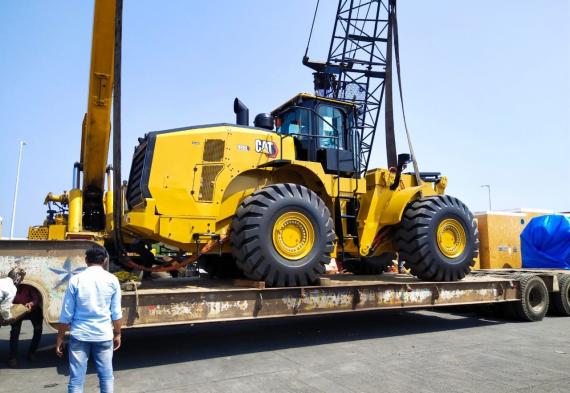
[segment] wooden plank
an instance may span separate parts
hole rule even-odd
[[[261,289],[265,289],[265,282],[261,281],[257,281],[244,279],[234,279],[232,282],[234,286],[240,287],[253,288]]]

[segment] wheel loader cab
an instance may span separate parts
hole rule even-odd
[[[355,128],[354,129],[355,106],[349,103],[314,96],[306,94],[300,94],[272,112],[276,119],[277,133],[290,136],[295,140],[296,159],[305,161],[320,162],[326,173],[333,174],[339,173],[345,177],[352,177],[357,172],[358,158]]]

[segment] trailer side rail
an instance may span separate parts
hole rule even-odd
[[[450,282],[428,283],[405,277],[386,280],[377,276],[374,281],[367,282],[355,277],[355,279],[332,280],[327,286],[309,287],[253,289],[214,289],[146,289],[123,293],[123,302],[124,323],[126,327],[138,327],[266,318],[386,309],[415,308],[503,302],[520,300],[516,283],[511,280],[503,278],[470,278],[460,282]]]

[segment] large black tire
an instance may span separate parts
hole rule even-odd
[[[529,274],[520,274],[519,285],[521,296],[521,301],[513,303],[512,305],[515,315],[519,320],[533,322],[539,321],[543,319],[547,312],[549,307],[549,295],[547,286],[541,278],[537,276]]]
[[[303,186],[294,184],[277,184],[268,186],[254,193],[243,201],[236,214],[232,224],[231,243],[237,266],[248,278],[264,282],[269,286],[302,286],[314,283],[320,274],[325,272],[324,265],[329,263],[335,240],[334,226],[328,208],[320,198],[312,191]],[[290,246],[296,239],[285,238],[286,228],[292,228],[300,236],[297,243],[301,246]]]
[[[473,215],[465,205],[459,199],[449,196],[433,196],[414,201],[407,206],[401,222],[398,226],[394,236],[396,247],[399,252],[399,258],[405,261],[412,274],[423,280],[430,281],[455,281],[464,278],[474,264],[474,259],[478,254],[479,242],[477,225]],[[438,234],[456,239],[450,247],[445,248],[443,243],[438,240]]]
[[[551,293],[551,300],[550,307],[549,311],[555,315],[566,316],[570,316],[570,274],[560,274],[558,278],[559,287],[560,291]]]
[[[343,269],[356,275],[378,275],[383,273],[386,267],[392,264],[395,257],[394,253],[388,252],[378,256],[368,257],[363,257],[359,259],[348,259],[343,262]]]

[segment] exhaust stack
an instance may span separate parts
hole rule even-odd
[[[236,115],[236,124],[238,125],[249,126],[249,109],[237,98],[235,98],[234,103],[234,112]]]

